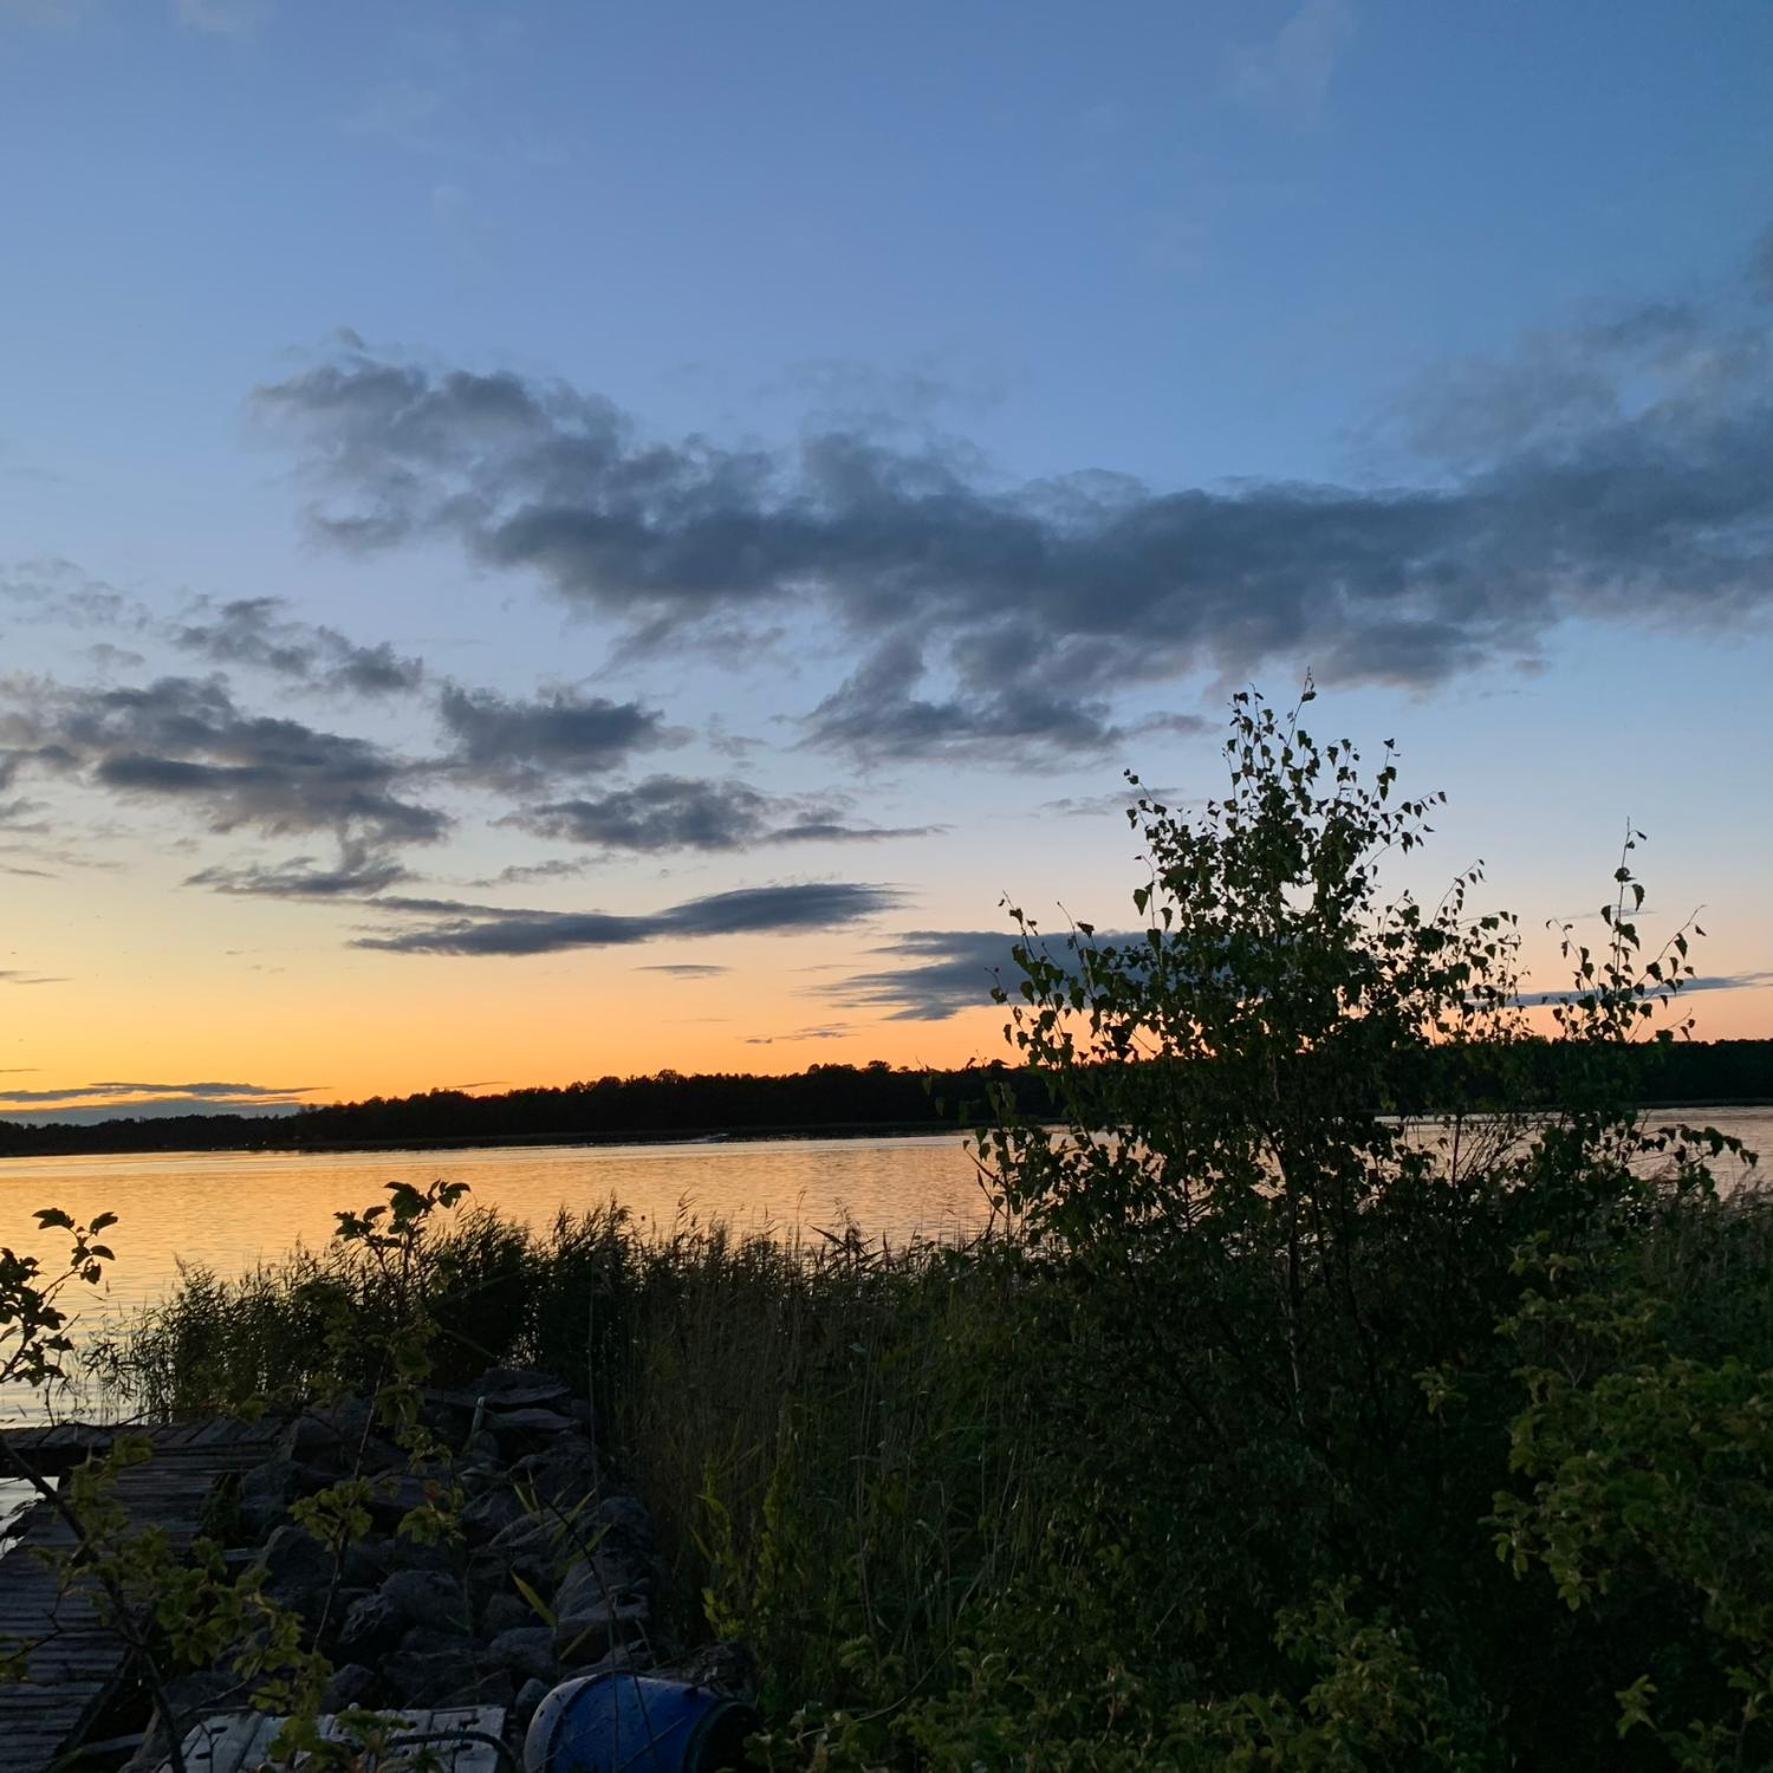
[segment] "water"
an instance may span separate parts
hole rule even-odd
[[[643,1225],[667,1230],[681,1217],[724,1221],[736,1229],[811,1236],[853,1220],[870,1236],[902,1244],[914,1236],[955,1237],[983,1225],[988,1209],[964,1141],[957,1135],[913,1138],[827,1139],[325,1153],[205,1153],[11,1159],[0,1162],[0,1243],[49,1256],[57,1245],[36,1231],[33,1210],[54,1204],[85,1220],[106,1209],[119,1215],[106,1239],[118,1253],[101,1294],[81,1293],[85,1333],[168,1291],[182,1263],[204,1265],[225,1276],[278,1259],[300,1242],[316,1248],[331,1236],[336,1212],[376,1202],[388,1180],[468,1182],[472,1201],[532,1224],[546,1224],[559,1209],[582,1210],[617,1200]],[[1684,1118],[1732,1133],[1773,1160],[1773,1107],[1686,1111]],[[23,1391],[0,1397],[0,1418],[37,1407]]]

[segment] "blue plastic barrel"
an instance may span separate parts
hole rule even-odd
[[[524,1756],[527,1773],[722,1773],[743,1767],[745,1739],[761,1725],[752,1709],[711,1689],[673,1680],[612,1671],[575,1678],[556,1687],[539,1705],[526,1734]]]

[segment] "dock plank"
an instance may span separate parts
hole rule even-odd
[[[75,1535],[50,1504],[39,1500],[20,1520],[0,1564],[0,1639],[26,1647],[24,1680],[0,1686],[0,1773],[42,1773],[81,1741],[129,1670],[126,1640],[104,1624],[96,1595],[80,1586],[65,1590],[39,1554],[72,1547]],[[151,1428],[70,1423],[3,1431],[8,1448],[51,1477],[80,1459],[107,1451],[119,1432],[144,1436],[154,1443],[155,1457],[118,1473],[114,1492],[134,1527],[158,1529],[177,1550],[196,1539],[217,1486],[224,1478],[266,1458],[281,1431],[276,1421],[236,1423],[226,1421]]]

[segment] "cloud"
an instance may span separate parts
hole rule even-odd
[[[319,1086],[263,1086],[246,1083],[208,1081],[176,1083],[156,1082],[103,1081],[54,1089],[0,1091],[0,1103],[69,1103],[140,1098],[177,1097],[193,1100],[237,1102],[282,1101],[313,1093]]]
[[[656,774],[637,784],[594,797],[582,797],[540,805],[513,816],[509,822],[538,835],[616,850],[656,853],[678,850],[727,851],[766,844],[869,840],[920,834],[929,828],[886,828],[847,824],[834,804],[771,797],[740,781],[714,781]]]
[[[89,783],[124,795],[190,805],[218,832],[250,827],[272,835],[331,830],[344,842],[389,845],[435,841],[449,824],[443,814],[401,797],[407,765],[367,740],[318,729],[292,719],[251,715],[238,708],[222,678],[163,677],[143,687],[70,689],[14,678],[0,686],[12,692],[13,708],[0,714],[0,772],[27,768],[75,773]]]
[[[1718,991],[1773,988],[1773,970],[1748,970],[1721,975],[1699,975],[1683,980],[1676,1002],[1691,994]],[[1554,990],[1520,995],[1517,1001],[1524,1006],[1533,1007],[1572,1003],[1582,994],[1575,990]]]
[[[743,1044],[766,1046],[779,1043],[788,1044],[807,1040],[820,1041],[846,1038],[854,1032],[852,1025],[847,1023],[834,1023],[805,1027],[778,1035],[745,1037]]]
[[[1227,85],[1233,97],[1274,120],[1303,127],[1315,123],[1321,115],[1338,62],[1355,28],[1354,10],[1343,0],[1305,0],[1270,39],[1236,49],[1230,60]]]
[[[825,993],[841,1000],[846,1006],[887,1010],[887,1020],[943,1020],[959,1012],[990,1004],[993,984],[1018,977],[1011,954],[1018,938],[1000,931],[924,931],[905,932],[874,952],[892,960],[891,966],[858,973],[823,989]]]
[[[20,562],[0,571],[0,597],[10,618],[36,624],[56,624],[74,628],[102,627],[111,634],[146,632],[155,620],[145,604],[105,581],[93,578],[72,562],[57,556]]]
[[[892,964],[861,972],[821,988],[822,993],[850,1007],[886,1010],[888,1020],[935,1021],[990,1004],[993,986],[1002,983],[1013,990],[1023,976],[1012,955],[1021,938],[1002,931],[921,931],[904,932],[874,951]],[[1048,937],[1043,945],[1060,961],[1076,959],[1071,935]],[[1097,932],[1093,944],[1141,946],[1146,938],[1141,934]]]
[[[359,898],[374,895],[409,878],[408,872],[395,858],[364,843],[348,842],[342,845],[336,865],[327,867],[310,856],[297,856],[279,865],[210,866],[187,878],[185,885],[205,887],[228,895],[305,899]]]
[[[633,752],[681,742],[682,735],[667,727],[663,715],[636,702],[580,697],[564,691],[530,701],[511,700],[490,690],[474,690],[450,683],[440,695],[439,711],[453,746],[447,765],[461,776],[491,786],[522,789],[550,777],[573,777],[606,772],[624,763]]]
[[[207,34],[241,38],[253,35],[267,23],[272,13],[271,0],[174,0],[175,12],[179,22],[186,27]]]
[[[1387,486],[1258,481],[1163,489],[1099,471],[1000,485],[965,448],[905,447],[856,429],[815,432],[785,452],[650,438],[608,401],[559,383],[417,366],[349,343],[331,360],[258,392],[258,412],[293,436],[321,493],[311,521],[332,545],[360,552],[450,537],[479,565],[531,573],[569,603],[616,620],[633,648],[745,633],[787,618],[830,621],[859,661],[807,719],[809,741],[862,756],[1097,751],[1133,730],[1116,711],[1141,690],[1205,670],[1231,676],[1312,665],[1321,680],[1430,687],[1484,666],[1519,666],[1561,621],[1724,627],[1764,615],[1773,598],[1773,387],[1766,310],[1751,307],[1741,280],[1701,302],[1642,306],[1536,334],[1492,373],[1453,366],[1400,403],[1394,428],[1407,461]]]
[[[0,984],[24,987],[66,982],[65,978],[32,974],[25,971],[0,969]],[[36,871],[8,869],[8,873],[30,873]]]
[[[636,971],[656,972],[687,980],[702,980],[727,974],[731,969],[723,965],[698,963],[657,963],[636,967]]]
[[[653,914],[582,913],[511,909],[415,899],[381,899],[376,907],[432,919],[389,935],[363,934],[355,940],[356,947],[408,954],[511,956],[555,953],[576,949],[620,947],[664,939],[793,932],[840,927],[875,916],[898,903],[898,895],[887,887],[839,882],[738,889],[687,901]]]
[[[576,878],[584,874],[589,864],[585,859],[568,859],[556,858],[533,863],[508,865],[496,875],[468,883],[478,888],[488,888],[505,885],[526,884],[540,880]]]
[[[425,666],[415,657],[397,655],[389,643],[367,646],[351,642],[336,630],[287,618],[283,599],[259,596],[217,603],[202,598],[172,631],[173,643],[214,664],[250,666],[322,689],[375,697],[414,691],[423,682]]]

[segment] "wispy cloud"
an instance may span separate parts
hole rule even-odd
[[[1275,120],[1297,126],[1309,126],[1320,118],[1340,59],[1355,30],[1355,14],[1347,0],[1304,0],[1272,36],[1234,49],[1227,71],[1227,87],[1233,97]]]
[[[868,841],[925,834],[931,827],[879,827],[848,822],[835,802],[769,796],[745,783],[659,775],[605,794],[544,803],[512,816],[508,822],[541,836],[617,851],[652,853],[687,850],[717,853],[767,845]]]
[[[375,908],[414,920],[393,934],[364,933],[355,940],[357,947],[397,953],[463,956],[520,956],[628,946],[656,941],[767,933],[791,933],[837,928],[863,921],[892,908],[900,899],[894,890],[883,886],[836,882],[742,888],[687,901],[654,913],[631,914],[510,909],[439,900],[385,898],[375,902]]]
[[[311,624],[289,616],[285,601],[271,596],[218,601],[200,598],[171,630],[173,643],[209,663],[256,668],[316,688],[374,697],[414,691],[421,685],[426,671],[420,658],[397,654],[388,642],[368,646],[353,642],[331,627]]]
[[[268,23],[273,13],[272,0],[174,0],[175,13],[180,23],[190,29],[206,34],[237,38],[253,36]]]

